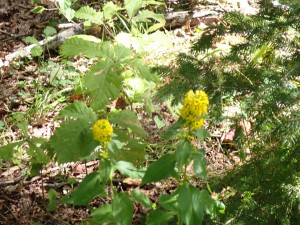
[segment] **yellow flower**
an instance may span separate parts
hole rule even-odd
[[[196,130],[200,128],[203,124],[204,120],[204,116],[207,112],[209,101],[207,94],[203,91],[201,90],[197,90],[195,91],[195,92],[192,90],[188,91],[183,102],[183,107],[180,111],[180,116],[186,121],[184,125],[188,127],[192,130]]]
[[[111,141],[112,137],[113,129],[108,120],[102,119],[96,121],[92,128],[94,139],[94,140],[98,141],[104,145],[106,145]]]
[[[107,151],[104,151],[100,153],[100,156],[106,159],[108,159],[109,156]]]

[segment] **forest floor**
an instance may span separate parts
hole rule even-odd
[[[40,71],[44,61],[52,61],[54,66],[60,61],[54,50],[41,61],[23,58],[15,60],[8,65],[3,66],[5,56],[28,45],[21,40],[27,36],[34,36],[39,40],[43,40],[43,30],[49,21],[62,21],[63,17],[58,15],[57,11],[47,11],[36,15],[31,13],[32,6],[29,0],[21,0],[17,1],[9,0],[0,2],[0,146],[22,139],[21,131],[16,124],[24,120],[28,121],[28,137],[40,137],[49,138],[57,125],[55,117],[61,108],[67,103],[76,99],[74,92],[70,87],[66,86],[62,89],[49,85],[49,74]],[[85,163],[71,163],[61,166],[51,162],[39,176],[28,177],[28,160],[20,148],[16,154],[14,161],[9,163],[0,162],[0,224],[8,225],[13,224],[27,225],[32,224],[78,224],[89,217],[89,207],[71,207],[70,205],[60,205],[54,213],[47,210],[48,198],[47,193],[52,187],[62,197],[89,172],[97,170],[99,162],[93,161]],[[226,147],[222,142],[231,135],[229,127],[224,126],[217,128],[211,128],[211,137],[207,140],[206,153],[207,151],[208,170],[211,177],[217,176],[241,163],[237,150]],[[150,146],[147,150],[150,156],[154,158],[168,151],[172,151],[172,144],[165,144],[163,148],[157,144],[161,130],[157,127],[153,119],[137,110],[142,123],[145,129],[152,136],[149,140]],[[193,32],[205,22],[199,24],[191,29],[181,27],[167,31],[172,39],[174,47],[179,45],[180,51],[186,51],[190,43],[198,37]],[[159,194],[166,193],[176,188],[176,181],[170,180],[166,182],[159,182],[140,188],[155,202]],[[167,126],[176,120],[165,104],[159,104],[156,112]],[[133,188],[140,185],[139,181],[128,179],[123,180],[116,175],[115,184],[119,190],[129,191]],[[146,212],[137,204],[135,210],[134,224],[141,224]],[[110,202],[107,198],[98,197],[90,203],[90,207],[95,207]],[[55,8],[51,1],[42,1],[46,8]],[[79,71],[79,66],[86,65],[78,60],[74,65],[74,70]],[[194,180],[196,186],[201,186],[201,182]],[[164,64],[174,63],[174,58],[170,60]],[[236,7],[230,5],[225,7]],[[54,94],[60,92],[59,96]]]

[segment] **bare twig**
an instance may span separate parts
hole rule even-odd
[[[14,179],[5,181],[1,181],[0,183],[0,187],[4,186],[13,185],[23,180],[28,176],[24,175],[22,176],[20,176]]]
[[[10,36],[14,36],[14,34],[10,33],[0,29],[0,33],[2,33],[6,34]]]

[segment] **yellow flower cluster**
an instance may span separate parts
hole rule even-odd
[[[108,120],[102,119],[96,121],[92,128],[94,139],[94,140],[98,141],[104,145],[106,145],[111,141],[112,137],[113,129]]]
[[[206,113],[208,108],[209,102],[208,96],[207,95],[204,91],[200,90],[196,90],[196,91],[192,90],[188,91],[183,102],[183,107],[180,111],[180,116],[186,121],[185,125],[191,129],[189,130],[196,130],[200,128],[203,124],[204,120],[204,116]]]

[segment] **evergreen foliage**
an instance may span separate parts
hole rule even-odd
[[[299,157],[298,152],[300,144],[299,140],[300,130],[299,98],[300,41],[300,4],[296,3],[289,5],[274,5],[269,1],[261,1],[259,14],[250,17],[237,12],[226,13],[220,24],[208,27],[203,33],[201,37],[193,46],[189,54],[180,54],[177,60],[179,66],[174,72],[166,67],[155,68],[164,77],[171,78],[171,82],[160,88],[156,97],[161,100],[172,98],[172,103],[177,104],[189,89],[204,89],[210,97],[213,121],[220,121],[224,119],[222,111],[224,105],[229,101],[238,102],[241,110],[235,119],[250,119],[254,122],[251,133],[247,138],[241,136],[236,138],[241,152],[248,146],[253,153],[253,158],[232,175],[228,175],[224,180],[224,185],[233,185],[237,193],[234,198],[229,200],[226,220],[234,217],[233,223],[240,222],[244,224],[293,224],[293,210],[298,198],[294,192],[286,192],[287,187],[295,188],[297,184],[299,168]],[[227,37],[238,38],[240,42],[232,44],[229,52],[217,47],[219,42],[225,41]],[[254,194],[249,197],[254,203],[250,204],[237,196],[248,192]],[[230,204],[231,200],[236,204]]]

